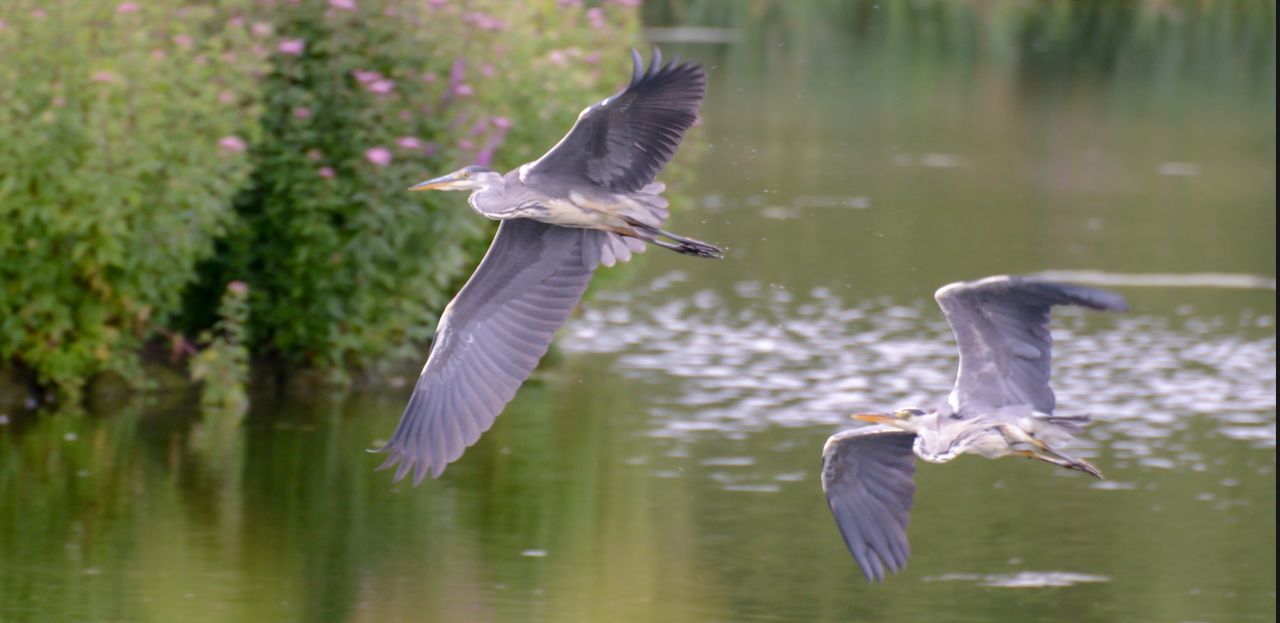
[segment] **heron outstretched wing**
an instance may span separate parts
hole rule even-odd
[[[913,444],[916,434],[887,426],[868,426],[838,433],[828,440],[823,452],[822,484],[831,511],[849,550],[869,581],[883,581],[886,570],[896,573],[905,567],[909,554],[909,545],[906,533],[915,490]]]
[[[379,451],[390,453],[380,469],[399,464],[395,477],[397,481],[413,470],[415,485],[429,472],[435,477],[488,429],[548,349],[554,335],[575,308],[594,272],[583,258],[584,230],[564,228],[524,219],[504,220],[481,264],[442,314],[426,364],[391,440]]]
[[[1052,339],[1049,326],[1051,308],[1056,305],[1074,305],[1099,310],[1127,311],[1123,296],[1108,291],[1017,276],[996,276],[974,281],[953,283],[938,290],[935,296],[955,335],[959,351],[959,371],[949,402],[955,412],[1029,404],[1041,413],[1050,414],[1055,406],[1055,397],[1050,385]]]
[[[547,153],[521,170],[521,179],[532,186],[547,186],[555,183],[590,184],[617,193],[638,191],[651,182],[673,155],[684,134],[694,122],[706,89],[706,76],[700,64],[672,61],[663,66],[660,52],[655,47],[652,60],[647,70],[638,52],[632,50],[634,67],[631,82],[623,91],[585,109],[567,135]]]

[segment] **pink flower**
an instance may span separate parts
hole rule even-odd
[[[597,64],[601,59],[601,52],[590,52],[583,56],[583,61],[589,64]]]
[[[317,149],[311,149],[306,152],[306,156],[309,160],[314,162],[322,159],[323,155],[321,151]]]
[[[462,84],[465,78],[465,67],[466,63],[464,59],[460,57],[455,59],[451,67],[449,76],[450,90],[454,90],[458,85]]]
[[[493,118],[492,122],[494,126],[503,131],[509,130],[512,126],[510,119],[500,116]]]
[[[366,85],[367,90],[376,94],[384,95],[393,92],[395,88],[395,82],[390,79],[382,78]]]
[[[384,167],[390,165],[393,159],[393,156],[390,150],[380,146],[367,149],[364,154],[367,161],[377,166]]]
[[[106,83],[116,82],[117,78],[115,74],[106,70],[93,73],[90,79],[95,82]]]
[[[41,9],[36,9],[31,12],[31,16],[36,19],[43,19],[48,16],[45,10]]]
[[[382,75],[376,71],[372,71],[354,70],[352,73],[356,80],[361,84],[367,84],[382,79]]]
[[[460,149],[465,150],[469,150],[473,149],[475,145],[473,141],[464,138],[464,139],[459,140],[457,144]]]
[[[237,136],[231,135],[223,137],[219,140],[218,145],[225,151],[237,153],[243,152],[246,150],[247,146],[244,140]]]
[[[120,4],[116,8],[116,12],[120,14],[134,13],[140,10],[140,6],[134,2],[127,1]]]
[[[294,109],[292,114],[295,118],[302,119],[308,119],[312,117],[313,113],[311,109],[307,107],[298,106]]]
[[[555,65],[562,66],[566,65],[567,61],[567,56],[564,51],[557,49],[548,53],[548,60]]]
[[[242,27],[244,23],[244,17],[235,16],[228,19],[226,23],[227,27],[232,28],[238,28]]]
[[[504,20],[482,12],[471,12],[463,15],[461,20],[486,31],[500,31],[507,29],[507,24]]]
[[[586,15],[593,28],[598,29],[603,29],[606,25],[606,20],[604,12],[600,7],[594,7],[587,10]]]
[[[496,75],[496,69],[493,65],[489,64],[485,64],[481,66],[481,74],[485,77],[492,77]]]
[[[175,35],[172,39],[175,45],[185,49],[192,47],[193,43],[193,39],[189,35],[183,34]]]
[[[150,54],[151,58],[159,60],[167,57],[167,52],[161,49],[154,49]]]
[[[236,101],[235,95],[231,91],[223,90],[218,94],[218,98],[219,102],[226,104],[230,104]]]
[[[622,6],[631,7],[636,7],[642,4],[643,0],[610,0],[615,4]]]
[[[6,22],[2,19],[0,19],[0,30],[4,30],[7,26]]]
[[[556,0],[556,4],[558,8],[571,8],[580,7],[582,4],[582,0]]]
[[[422,82],[430,83],[434,83],[438,81],[438,75],[434,72],[426,72],[421,75]]]
[[[353,11],[357,11],[357,5],[355,0],[329,0],[327,5],[331,8],[336,10]]]
[[[320,168],[317,172],[319,176],[325,179],[330,179],[335,176],[335,172],[333,168],[329,166],[325,166]]]
[[[298,39],[287,39],[280,41],[277,45],[277,51],[282,54],[296,56],[302,54],[305,49],[306,44],[304,40]]]
[[[458,84],[453,90],[454,94],[459,97],[466,97],[471,95],[474,93],[473,88],[466,84]]]
[[[248,284],[243,281],[236,280],[229,283],[227,289],[234,294],[241,295],[247,294],[249,290]]]
[[[486,166],[490,165],[495,150],[503,143],[505,130],[504,130],[490,137],[486,144],[478,150],[475,159],[475,164]]]
[[[411,151],[418,151],[424,149],[426,146],[423,141],[416,137],[407,136],[396,139],[397,145],[403,149]]]
[[[274,30],[270,24],[262,22],[256,22],[252,24],[251,29],[252,34],[256,36],[263,37],[270,35]]]

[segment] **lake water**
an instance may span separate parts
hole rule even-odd
[[[746,3],[689,1],[647,14],[653,25],[696,24],[718,30],[656,32],[654,36],[718,40],[663,46],[707,63],[712,81],[702,123],[668,176],[677,207],[670,229],[728,246],[726,261],[701,261],[657,250],[598,281],[550,356],[489,432],[440,478],[415,489],[372,470],[382,458],[365,452],[391,434],[409,392],[406,377],[350,393],[259,397],[242,425],[201,417],[191,396],[161,394],[100,406],[78,418],[9,412],[0,427],[0,621],[664,621],[1274,621],[1276,616],[1276,166],[1274,4],[1148,3],[1092,8],[1074,4]],[[1042,273],[1116,288],[1133,304],[1129,315],[1058,313],[1055,379],[1060,411],[1096,417],[1075,449],[1108,474],[1104,482],[1029,461],[965,459],[919,468],[910,566],[881,585],[868,585],[846,551],[818,486],[819,450],[856,410],[933,403],[948,393],[956,366],[949,332],[930,296],[945,282],[1007,272]]]

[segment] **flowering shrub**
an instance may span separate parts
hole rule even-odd
[[[136,345],[174,315],[199,259],[211,252],[213,240],[230,218],[229,203],[250,170],[244,147],[255,139],[257,87],[253,74],[265,60],[245,28],[226,23],[226,9],[192,6],[180,0],[7,0],[0,4],[0,211],[0,361],[15,360],[34,370],[41,382],[75,392],[87,375],[103,370],[132,371]]]
[[[189,297],[189,322],[204,327],[225,282],[244,279],[250,286],[250,322],[256,351],[272,353],[288,362],[324,369],[420,356],[421,345],[430,339],[434,318],[457,283],[480,257],[489,231],[487,222],[470,212],[459,195],[405,192],[416,181],[474,162],[507,168],[534,158],[557,141],[582,107],[624,83],[629,74],[626,49],[635,20],[634,9],[616,4],[588,9],[579,2],[447,2],[440,0],[331,0],[276,3],[252,28],[271,34],[274,69],[264,82],[263,139],[250,147],[254,170],[252,182],[235,204],[239,220],[203,273],[207,286]]]
[[[447,2],[440,0],[11,0],[0,5],[0,298],[0,362],[17,362],[34,371],[39,381],[75,392],[92,373],[115,370],[133,378],[140,342],[160,334],[172,337],[178,351],[191,351],[181,336],[214,328],[230,282],[246,282],[235,296],[248,298],[247,334],[237,331],[234,347],[324,369],[413,355],[430,336],[434,315],[482,252],[490,225],[465,208],[459,196],[414,196],[403,191],[416,180],[473,162],[508,167],[534,158],[558,139],[581,107],[626,81],[626,48],[637,18],[631,1],[587,8],[577,0]],[[210,374],[209,356],[194,363],[206,378],[243,375],[242,367],[225,368],[235,374]]]

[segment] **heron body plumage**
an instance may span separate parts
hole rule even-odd
[[[909,408],[890,413],[857,414],[853,417],[876,425],[834,434],[824,446],[822,480],[830,508],[848,548],[869,581],[883,581],[886,572],[897,572],[905,566],[908,550],[906,528],[914,496],[914,459],[943,464],[967,453],[994,459],[1013,455],[1031,458],[1102,478],[1101,473],[1086,461],[1067,455],[1057,448],[1071,441],[1089,420],[1085,415],[1054,416],[1055,398],[1049,383],[1052,337],[1049,330],[1050,308],[1059,305],[1071,305],[1100,310],[1126,310],[1122,297],[1106,291],[1024,277],[999,276],[942,287],[935,296],[955,335],[960,357],[956,383],[943,408],[932,410]]]
[[[963,454],[972,454],[990,459],[1035,452],[1043,445],[1054,447],[1069,444],[1088,417],[1059,418],[1036,412],[1027,405],[1000,408],[988,413],[982,413],[967,417],[937,411],[913,418],[901,428],[916,433],[912,452],[921,459],[933,463],[946,463]]]
[[[467,202],[478,214],[501,222],[488,254],[442,315],[425,364],[394,434],[380,451],[389,454],[381,468],[396,467],[396,481],[412,473],[415,484],[427,475],[438,476],[488,429],[547,350],[554,335],[573,310],[598,266],[626,261],[652,244],[694,256],[721,257],[719,247],[662,230],[668,214],[663,185],[654,178],[671,158],[696,116],[706,90],[705,72],[695,63],[673,61],[664,64],[657,49],[648,67],[634,51],[632,80],[624,90],[584,110],[568,133],[545,155],[504,175],[476,164],[413,186],[410,190],[471,191]]]
[[[601,260],[626,261],[631,253],[642,252],[646,243],[694,256],[722,257],[723,251],[717,246],[661,229],[668,214],[662,186],[653,179],[673,155],[685,132],[694,124],[706,87],[706,76],[700,65],[674,60],[664,64],[657,49],[647,68],[637,52],[633,52],[633,76],[626,89],[583,110],[569,132],[545,155],[504,175],[475,165],[414,186],[411,190],[470,190],[469,204],[480,215],[497,220],[525,218],[563,227],[599,230],[636,243],[618,241],[606,236],[598,241],[610,251],[628,250],[624,253],[601,251]]]
[[[637,225],[659,227],[668,216],[667,201],[661,194],[665,189],[665,184],[651,183],[636,192],[619,194],[594,192],[590,189],[569,189],[565,192],[544,192],[521,181],[518,171],[513,171],[471,193],[468,199],[470,205],[480,215],[496,220],[507,220],[515,218],[528,218],[557,226],[608,231],[636,238],[642,238],[635,230]]]

